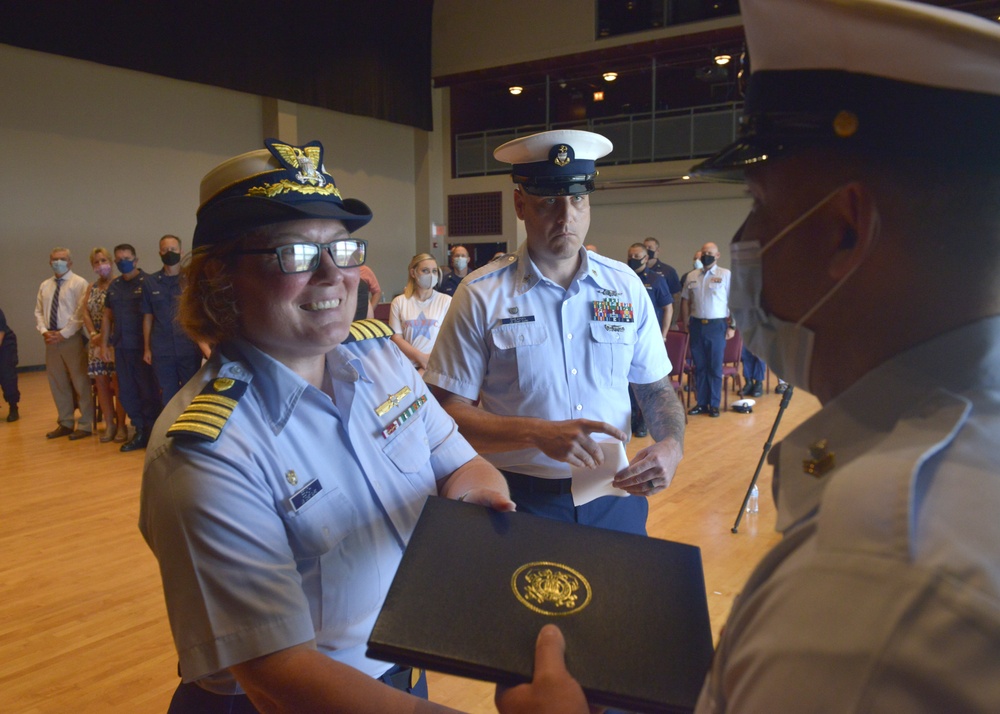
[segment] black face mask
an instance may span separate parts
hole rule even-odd
[[[711,266],[715,261],[715,256],[708,254],[703,254],[701,258],[702,263],[703,267],[707,268]]]
[[[643,267],[643,259],[629,258],[627,261],[628,266],[635,271],[639,272],[639,269]]]
[[[655,256],[654,257],[655,251],[651,249],[646,249],[647,256],[649,260],[654,260]]]
[[[166,266],[173,266],[178,264],[181,260],[181,256],[179,253],[171,251],[161,255],[161,259],[162,263]]]

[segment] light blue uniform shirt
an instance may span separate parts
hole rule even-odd
[[[184,681],[202,679],[201,686],[219,693],[238,692],[225,667],[314,639],[320,652],[377,678],[392,665],[365,658],[365,643],[426,497],[437,493],[437,483],[476,455],[405,358],[388,340],[372,339],[339,346],[326,356],[336,401],[248,343],[229,344],[219,351],[167,406],[154,429],[146,457],[141,498],[140,530],[159,561],[169,617]],[[209,382],[220,376],[250,383],[215,443],[165,435],[166,431]],[[375,411],[405,386],[411,390],[382,416]],[[397,420],[422,395],[427,401],[403,423]]]
[[[607,422],[628,433],[632,416],[627,385],[653,383],[668,375],[671,367],[655,312],[641,281],[627,265],[581,249],[581,267],[567,290],[543,277],[528,255],[526,242],[517,253],[503,257],[465,277],[455,294],[424,375],[426,381],[467,399],[480,399],[484,410],[502,416],[526,416],[558,421],[582,418]],[[571,467],[532,448],[484,455],[496,467],[537,477],[570,478]]]

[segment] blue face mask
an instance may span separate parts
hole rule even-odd
[[[57,259],[50,262],[52,269],[56,275],[62,275],[68,271],[68,261],[63,259]]]
[[[124,259],[118,260],[115,264],[118,269],[120,273],[124,275],[130,273],[134,270],[135,264],[134,260]]]

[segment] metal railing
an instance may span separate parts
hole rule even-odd
[[[615,116],[578,122],[529,125],[497,130],[459,134],[454,136],[454,155],[456,178],[509,173],[510,166],[493,159],[494,148],[518,137],[550,129],[579,129],[597,132],[609,138],[614,145],[613,152],[596,162],[602,166],[691,159],[708,156],[736,139],[743,102],[732,102],[686,109]]]

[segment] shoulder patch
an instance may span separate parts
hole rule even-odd
[[[344,344],[368,339],[381,338],[388,338],[394,334],[393,330],[385,323],[376,319],[363,319],[352,322],[349,336],[344,340]]]
[[[240,399],[245,393],[250,383],[225,377],[220,377],[209,382],[199,395],[195,397],[190,405],[181,413],[165,434],[169,437],[183,437],[212,442],[217,440]]]

